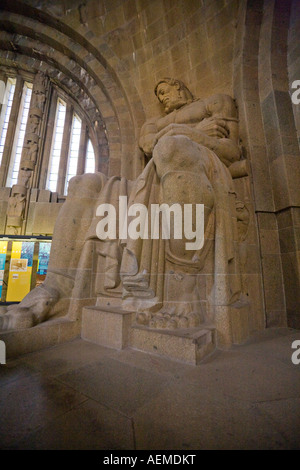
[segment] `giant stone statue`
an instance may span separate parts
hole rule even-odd
[[[191,93],[180,80],[164,78],[155,85],[155,94],[164,107],[164,115],[148,120],[142,127],[138,145],[150,160],[135,182],[118,177],[109,178],[100,173],[77,176],[70,181],[67,199],[61,210],[55,226],[48,273],[44,284],[30,292],[18,306],[9,307],[0,318],[0,329],[16,329],[34,326],[56,315],[61,315],[66,305],[63,301],[72,297],[72,292],[83,282],[84,270],[89,268],[92,262],[86,248],[89,240],[97,239],[97,225],[99,218],[96,213],[99,205],[109,203],[115,206],[117,216],[119,211],[118,203],[120,196],[127,197],[128,205],[141,204],[149,208],[154,204],[180,205],[191,204],[193,208],[198,204],[204,204],[204,244],[200,249],[186,250],[186,237],[165,239],[160,235],[157,239],[104,238],[97,241],[98,273],[95,285],[97,296],[105,301],[112,299],[119,308],[136,312],[136,323],[151,328],[193,328],[208,322],[219,322],[219,329],[227,329],[230,308],[240,302],[242,297],[237,247],[237,221],[235,209],[235,199],[229,167],[240,159],[237,111],[234,101],[230,96],[218,94],[206,99],[194,99]],[[210,288],[203,289],[203,281],[210,283]]]

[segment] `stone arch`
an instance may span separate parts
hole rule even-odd
[[[75,82],[70,75],[67,75],[57,68],[46,62],[38,60],[24,54],[19,54],[15,52],[4,52],[0,50],[1,65],[1,70],[7,71],[7,74],[15,74],[17,70],[21,69],[30,73],[41,71],[48,75],[52,83],[68,95],[74,101],[84,114],[87,121],[95,134],[93,141],[95,151],[96,163],[96,169],[108,175],[108,161],[109,151],[107,137],[105,130],[105,125],[102,117],[96,105],[88,94],[83,89],[80,83]]]
[[[129,178],[135,177],[140,171],[143,165],[141,157],[135,148],[137,131],[132,109],[138,109],[137,103],[132,107],[119,81],[116,73],[100,53],[90,42],[68,26],[46,13],[28,5],[24,6],[22,2],[12,5],[12,2],[4,2],[0,5],[3,10],[1,20],[2,27],[5,31],[1,36],[1,46],[3,50],[24,53],[46,62],[68,75],[72,74],[72,79],[76,77],[77,81],[90,95],[97,104],[98,110],[102,114],[108,139],[110,155],[110,163],[109,174],[121,174]],[[7,33],[12,41],[8,40]],[[138,102],[138,93],[135,94]]]

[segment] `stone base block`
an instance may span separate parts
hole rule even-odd
[[[50,320],[34,327],[20,330],[14,330],[0,332],[0,340],[4,341],[6,348],[6,358],[14,358],[24,354],[44,349],[74,339],[80,335],[80,322],[72,321],[61,318]]]
[[[186,330],[164,330],[150,329],[139,325],[135,325],[131,328],[130,341],[130,347],[142,351],[162,356],[179,361],[196,365],[206,356],[214,351],[216,347],[215,336],[215,330],[209,327],[201,329],[197,328]]]
[[[8,216],[7,219],[7,226],[20,227],[21,227],[23,223],[23,219],[22,217],[14,216]]]
[[[111,307],[102,308],[93,306],[94,307],[84,307],[82,314],[82,328],[81,337],[86,340],[90,341],[103,346],[120,350],[128,346],[129,342],[129,333],[134,313]]]

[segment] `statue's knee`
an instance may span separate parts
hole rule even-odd
[[[88,174],[79,175],[72,177],[69,182],[68,189],[68,195],[74,196],[78,196],[82,197],[84,196],[88,196],[99,193],[101,190],[106,177],[100,173],[91,174],[87,173]]]
[[[164,136],[160,138],[153,151],[153,158],[155,162],[158,161],[163,162],[161,161],[166,161],[170,160],[176,151],[178,146],[179,140],[179,138],[184,136]]]
[[[155,149],[159,151],[160,150],[162,149],[172,151],[176,147],[178,143],[178,139],[183,136],[170,136],[166,135],[166,136],[161,137],[155,147]]]

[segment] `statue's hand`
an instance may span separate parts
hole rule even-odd
[[[152,152],[154,147],[157,142],[156,137],[157,132],[157,128],[156,123],[151,121],[147,121],[143,126],[142,128],[140,137],[139,142],[139,146],[144,153],[148,156],[150,157],[152,156]]]
[[[200,130],[210,137],[223,138],[228,138],[229,136],[229,131],[227,127],[226,120],[222,119],[223,118],[209,117],[211,118],[206,118],[202,120],[198,125],[197,123],[196,129]]]
[[[195,129],[188,125],[184,124],[180,124],[172,123],[167,126],[159,132],[156,135],[156,142],[158,142],[158,140],[164,136],[169,136],[184,135],[194,140],[195,135]]]
[[[146,156],[151,157],[152,155],[153,149],[157,142],[156,136],[155,134],[151,134],[147,136],[140,140],[140,148],[142,149]]]

